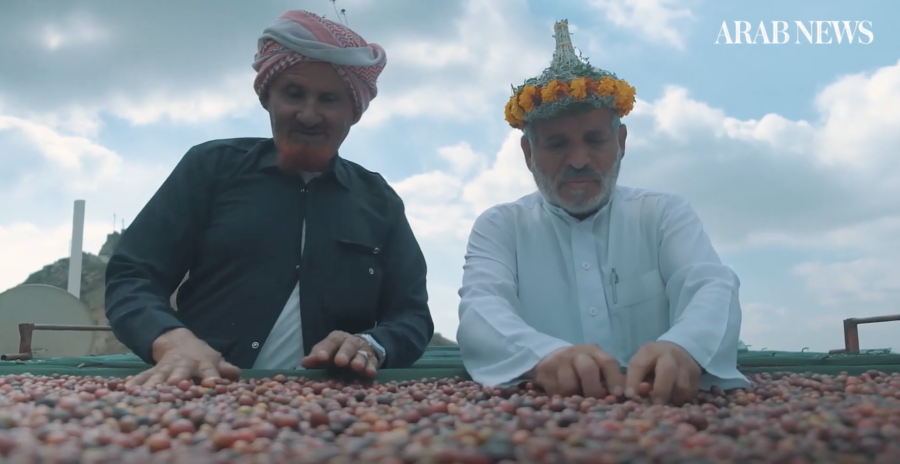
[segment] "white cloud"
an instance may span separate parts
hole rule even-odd
[[[449,170],[436,170],[412,176],[392,184],[395,189],[404,199],[411,224],[418,237],[438,237],[442,240],[451,240],[463,250],[474,219],[485,210],[498,203],[512,201],[535,190],[534,181],[525,164],[520,145],[521,131],[511,130],[490,165],[482,155],[475,153],[465,144],[440,148],[437,153],[448,162]]]
[[[4,264],[0,268],[0,292],[24,282],[29,275],[45,266],[70,255],[71,248],[72,226],[71,221],[51,228],[42,227],[29,223],[14,223],[8,226],[0,226],[0,255]],[[84,252],[98,253],[110,229],[110,224],[86,221],[84,231],[83,248]]]
[[[651,42],[663,44],[679,49],[685,49],[685,39],[682,28],[685,20],[693,19],[693,15],[689,9],[683,6],[683,0],[590,0],[589,4],[603,12],[608,20],[619,27],[632,30],[640,37]]]
[[[498,98],[508,97],[511,83],[518,83],[541,72],[550,62],[554,45],[550,28],[530,17],[524,0],[499,0],[493,1],[467,0],[461,3],[462,14],[460,18],[449,20],[453,31],[450,37],[405,37],[400,41],[383,44],[389,53],[387,66],[378,84],[385,87],[372,103],[368,111],[359,123],[360,127],[377,127],[393,116],[412,117],[424,115],[431,117],[455,120],[496,119],[494,115],[501,114],[495,103]],[[548,34],[533,34],[545,26]],[[517,53],[512,51],[530,49],[530,53]]]
[[[872,256],[848,261],[827,263],[823,262],[806,262],[796,266],[791,271],[804,279],[810,293],[816,295],[823,304],[836,307],[857,303],[883,303],[893,306],[900,295],[900,266],[895,259],[880,259]]]
[[[438,156],[446,162],[450,164],[452,172],[457,175],[463,176],[469,173],[474,169],[482,170],[485,167],[486,157],[473,151],[470,145],[466,142],[461,142],[455,146],[443,147],[438,150]]]
[[[473,215],[477,215],[494,205],[515,200],[535,190],[533,178],[527,168],[521,146],[521,131],[511,129],[490,167],[482,171],[463,187],[462,198],[470,207]]]
[[[109,40],[111,34],[96,19],[83,12],[69,16],[61,21],[45,24],[41,29],[41,33],[37,35],[46,49],[53,52],[61,52],[65,49],[75,48]]]
[[[54,178],[70,188],[84,190],[93,188],[100,182],[110,179],[119,172],[121,165],[121,158],[110,150],[83,137],[62,135],[47,126],[19,118],[0,114],[0,131],[12,130],[23,136],[34,145],[46,161],[51,171],[57,174]],[[41,172],[41,181],[46,181],[49,172]]]
[[[208,88],[197,90],[186,95],[181,91],[159,91],[138,96],[123,93],[113,96],[105,110],[136,125],[148,125],[164,120],[180,123],[199,123],[216,121],[222,118],[233,118],[245,116],[252,110],[260,107],[259,101],[252,89],[253,74],[247,73],[226,77]]]
[[[896,65],[883,67],[872,73],[862,73],[845,76],[819,93],[815,101],[816,106],[823,116],[824,125],[820,133],[817,147],[822,161],[831,164],[837,164],[879,176],[878,170],[889,167],[896,173],[890,180],[900,180],[900,159],[897,148],[900,144],[900,109],[900,60]]]

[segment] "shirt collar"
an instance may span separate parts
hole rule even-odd
[[[258,170],[262,172],[271,171],[278,171],[278,154],[277,149],[274,144],[274,140],[270,138],[266,140],[257,147]],[[335,154],[330,161],[328,166],[322,173],[322,178],[335,178],[345,189],[350,189],[351,183],[351,178],[346,161],[341,158],[339,154]]]

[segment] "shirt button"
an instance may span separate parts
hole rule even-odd
[[[368,271],[370,275],[373,275],[374,274],[374,270],[373,268],[369,268]]]
[[[586,262],[584,262],[583,264],[582,262],[582,267],[586,270],[590,268],[590,264]]]
[[[295,268],[295,269],[299,270],[300,269],[300,265],[296,265]]]
[[[376,247],[376,248],[373,249],[373,254],[378,254],[380,251],[380,249]]]
[[[595,316],[597,313],[597,312],[596,308],[592,307],[589,309],[589,313],[591,316]]]
[[[259,343],[254,341],[253,343],[252,341],[251,347],[254,349],[258,349],[260,345],[259,344]]]

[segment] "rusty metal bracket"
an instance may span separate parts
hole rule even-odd
[[[18,325],[20,337],[19,344],[19,352],[15,354],[6,354],[0,355],[0,360],[5,361],[12,361],[17,360],[21,361],[33,359],[32,346],[33,332],[37,330],[46,331],[112,331],[111,327],[105,326],[64,325],[37,324],[29,323],[22,323]]]
[[[843,321],[844,340],[845,346],[843,352],[860,352],[858,325],[863,324],[887,322],[895,322],[900,321],[900,315],[888,315],[883,316],[864,318],[850,318]],[[837,352],[839,350],[832,350]]]

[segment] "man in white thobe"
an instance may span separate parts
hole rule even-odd
[[[458,341],[465,367],[476,382],[491,386],[529,377],[550,394],[600,396],[634,396],[641,382],[651,382],[654,402],[680,404],[691,400],[700,388],[746,388],[750,382],[736,369],[741,317],[738,276],[721,262],[691,205],[678,195],[616,186],[628,131],[619,118],[628,114],[634,104],[634,88],[616,76],[579,60],[571,49],[565,22],[557,23],[557,48],[552,65],[540,76],[519,87],[506,107],[507,122],[524,132],[521,143],[526,163],[540,190],[511,203],[493,206],[478,217],[469,238],[460,293]]]

